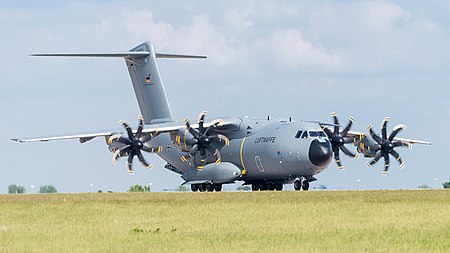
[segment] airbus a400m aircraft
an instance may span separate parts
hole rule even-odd
[[[181,124],[174,120],[157,66],[156,58],[207,58],[203,56],[177,55],[155,53],[152,42],[146,42],[125,53],[79,54],[34,54],[34,56],[112,57],[124,58],[128,69],[141,113],[137,129],[133,130],[129,124],[122,119],[119,123],[125,128],[122,130],[41,138],[18,138],[13,140],[20,142],[41,142],[66,139],[78,139],[82,144],[97,137],[104,137],[109,150],[113,153],[113,162],[117,164],[118,158],[127,157],[128,172],[133,173],[133,160],[135,156],[148,170],[153,166],[145,160],[142,152],[155,153],[167,162],[165,168],[179,174],[191,187],[192,191],[221,191],[223,184],[239,181],[252,185],[252,190],[282,190],[284,184],[294,183],[295,190],[309,190],[309,183],[316,180],[314,176],[327,168],[333,157],[339,169],[343,169],[339,151],[351,157],[357,158],[360,154],[372,160],[366,164],[372,167],[380,158],[384,158],[384,168],[383,173],[387,173],[390,163],[390,156],[394,157],[403,168],[404,163],[395,148],[404,146],[409,147],[413,144],[430,144],[429,142],[398,138],[397,134],[407,127],[398,124],[388,136],[387,129],[388,118],[383,118],[380,136],[375,133],[372,126],[369,126],[369,136],[363,133],[350,131],[353,121],[352,117],[347,125],[342,129],[335,113],[332,113],[333,123],[329,124],[309,121],[295,121],[272,118],[229,117],[206,121],[207,112],[201,112],[197,124],[191,124],[188,118]],[[351,145],[355,145],[357,153],[347,149]]]

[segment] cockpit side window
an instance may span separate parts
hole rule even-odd
[[[328,136],[324,133],[326,132],[320,131],[319,134],[320,137],[325,138]]]
[[[307,131],[303,131],[303,134],[301,136],[302,139],[304,139],[308,138],[308,132]]]
[[[309,131],[309,136],[312,137],[318,137],[319,136],[319,132],[315,131]]]
[[[303,131],[301,130],[300,130],[296,133],[295,138],[300,138],[301,134],[302,136]]]

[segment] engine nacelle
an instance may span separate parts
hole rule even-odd
[[[110,152],[114,153],[116,151],[120,148],[124,146],[125,146],[125,144],[121,142],[117,141],[117,139],[110,140],[110,136],[106,136],[105,139],[107,145]]]
[[[360,135],[360,136],[355,138],[354,144],[357,148],[357,152],[361,154],[363,154],[364,157],[373,157],[376,155],[376,151],[371,150],[371,148],[372,146],[377,144],[376,142],[367,136],[365,135]]]

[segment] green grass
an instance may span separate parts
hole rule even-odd
[[[450,252],[450,190],[417,190],[413,191],[360,191],[260,192],[182,193],[111,193],[20,195],[0,195],[0,252],[6,252],[106,252],[294,252],[301,251],[324,252]]]

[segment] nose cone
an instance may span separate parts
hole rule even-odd
[[[317,139],[316,139],[312,141],[312,142],[309,149],[309,158],[311,162],[315,165],[319,167],[325,166],[329,164],[332,158],[332,154],[331,145],[329,141],[327,140],[322,140],[322,142]]]

